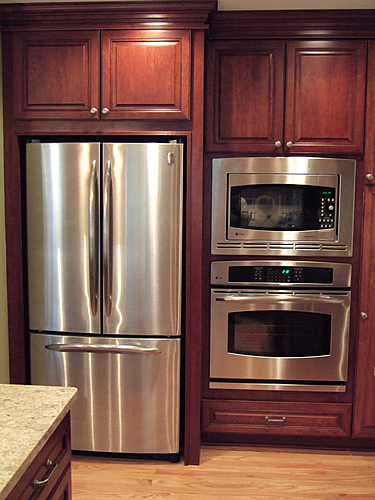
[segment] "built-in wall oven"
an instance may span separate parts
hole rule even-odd
[[[257,260],[253,261],[216,261],[211,263],[211,320],[210,343],[210,389],[257,389],[344,392],[347,379],[351,286],[351,265],[347,263]]]

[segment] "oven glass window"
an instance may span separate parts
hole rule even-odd
[[[295,358],[317,356],[326,356],[330,355],[331,337],[331,315],[315,313],[288,311],[254,311],[250,312],[244,312],[228,313],[228,351],[232,353],[272,357],[290,357]]]
[[[268,185],[238,186],[230,188],[230,227],[262,230],[289,231],[303,230],[328,229],[334,227],[335,209],[335,189],[318,186],[306,185],[266,184]]]

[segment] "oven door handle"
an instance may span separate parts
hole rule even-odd
[[[253,296],[236,296],[230,295],[228,296],[215,298],[216,301],[235,302],[272,302],[279,301],[300,302],[304,302],[311,301],[311,299],[318,303],[342,303],[344,295],[339,298],[331,295],[320,296],[312,295],[297,296],[289,295],[279,295],[255,297]]]

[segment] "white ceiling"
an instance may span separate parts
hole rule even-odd
[[[218,10],[299,10],[330,9],[375,9],[375,0],[218,0]],[[0,0],[0,4],[25,3],[53,3],[63,1],[69,1],[74,2],[78,0],[4,0]],[[104,0],[80,0],[78,1],[106,1]],[[133,0],[110,0],[113,1],[135,1]],[[137,1],[145,1],[143,0],[134,0]]]

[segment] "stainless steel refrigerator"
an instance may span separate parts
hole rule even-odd
[[[183,174],[183,145],[175,143],[151,143],[29,143],[26,148],[28,283],[31,377],[32,384],[74,386],[78,388],[78,399],[72,410],[72,446],[75,450],[173,455],[179,453],[181,325]]]

